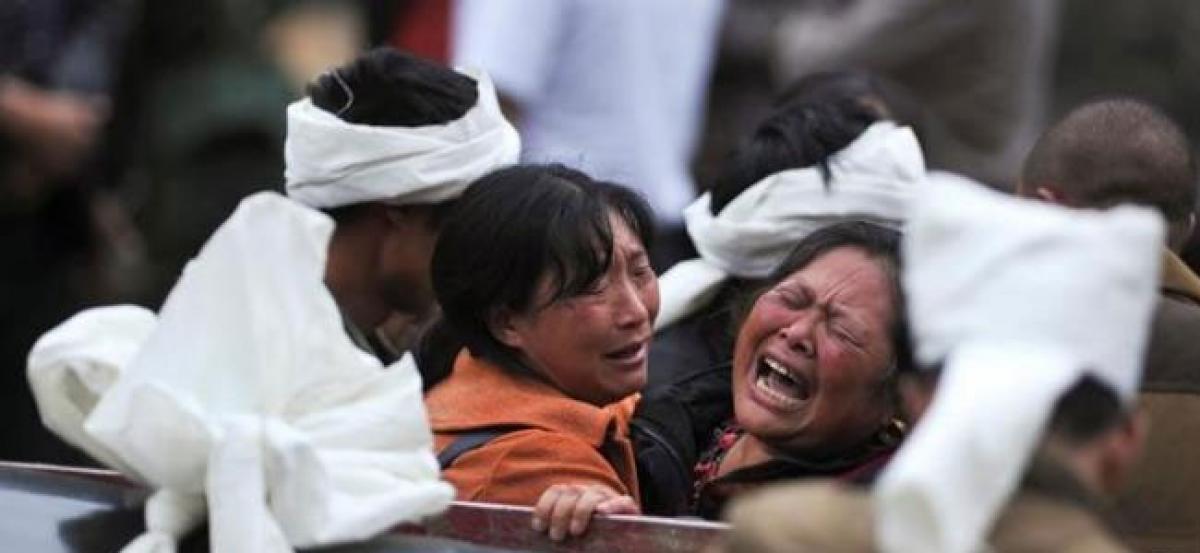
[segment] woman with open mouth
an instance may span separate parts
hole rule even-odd
[[[425,399],[444,478],[456,486],[459,499],[532,506],[554,484],[568,484],[563,500],[570,503],[586,494],[586,504],[608,512],[637,513],[638,484],[628,424],[647,376],[647,354],[658,303],[657,279],[649,263],[646,244],[652,233],[652,214],[643,200],[631,191],[559,165],[522,165],[496,171],[471,185],[444,226],[432,258],[434,289],[443,314],[442,331],[457,340],[450,374],[429,391]]]
[[[899,363],[910,363],[898,278],[899,232],[870,223],[849,221],[819,230],[799,242],[756,295],[739,328],[732,363],[690,377],[644,399],[634,423],[644,510],[652,514],[718,517],[725,502],[738,493],[768,482],[807,477],[833,477],[852,482],[869,482],[883,467],[903,437],[905,426],[899,415],[893,377]]]

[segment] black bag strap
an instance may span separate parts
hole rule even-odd
[[[518,426],[488,428],[462,433],[444,449],[437,456],[440,469],[445,470],[451,466],[461,456],[480,447],[501,436],[523,428]]]

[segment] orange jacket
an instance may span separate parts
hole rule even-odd
[[[442,475],[457,488],[457,499],[534,506],[544,490],[555,484],[601,484],[638,499],[637,479],[632,447],[628,434],[629,421],[638,400],[637,394],[602,408],[569,398],[548,384],[533,378],[513,375],[464,351],[456,359],[452,374],[428,393],[425,400],[435,439],[435,448],[439,453],[462,433],[497,426],[518,426],[526,429],[512,431],[460,456]]]

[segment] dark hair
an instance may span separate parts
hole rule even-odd
[[[782,106],[762,122],[748,140],[742,143],[728,159],[711,187],[711,211],[715,215],[746,189],[769,175],[790,169],[818,166],[828,178],[827,159],[847,146],[880,117],[869,107],[848,98],[838,102],[795,102]]]
[[[851,69],[817,72],[803,76],[789,84],[773,103],[777,108],[796,103],[825,104],[839,104],[849,101],[859,104],[874,113],[879,120],[888,120],[913,128],[919,138],[922,133],[923,114],[919,104],[904,87],[882,76],[867,71]]]
[[[1073,203],[1090,207],[1107,207],[1122,202],[1140,203],[1157,208],[1170,221],[1180,221],[1193,211],[1197,193],[1197,169],[1195,159],[1186,135],[1171,119],[1153,106],[1131,99],[1112,99],[1086,104],[1074,110],[1043,134],[1028,157],[1021,174],[1024,187],[1055,186]]]
[[[307,89],[314,105],[350,123],[377,126],[413,127],[442,124],[459,119],[477,103],[478,92],[475,80],[454,70],[411,54],[386,47],[368,51],[349,63],[320,75]],[[360,203],[323,210],[340,226],[352,223],[366,211]],[[430,209],[430,226],[435,230],[441,226],[455,200],[418,206]]]
[[[350,123],[378,126],[412,127],[443,124],[460,118],[477,103],[478,93],[475,80],[444,66],[395,49],[385,47],[371,50],[349,63],[319,76],[307,89],[314,105]]]
[[[545,306],[534,304],[540,282],[548,276],[551,287],[550,302],[575,296],[585,291],[609,269],[614,244],[609,215],[615,213],[649,247],[653,231],[653,214],[644,200],[634,192],[616,184],[594,180],[583,173],[560,165],[521,165],[500,169],[479,179],[466,190],[440,235],[432,259],[432,280],[446,326],[470,352],[513,370],[524,370],[513,351],[492,336],[487,321],[501,309],[519,313]]]
[[[1062,396],[1057,400],[1048,428],[1049,435],[1064,440],[1067,444],[1076,446],[1084,445],[1108,431],[1115,428],[1126,419],[1126,411],[1123,407],[1118,396],[1113,389],[1092,375],[1085,375]]]
[[[892,291],[894,316],[892,321],[891,336],[895,359],[895,372],[913,371],[913,364],[904,297],[899,277],[901,268],[900,245],[901,236],[898,231],[873,223],[861,221],[850,221],[835,224],[816,230],[800,241],[762,284],[744,301],[738,320],[743,320],[758,297],[777,284],[830,251],[844,247],[855,248],[882,262]]]

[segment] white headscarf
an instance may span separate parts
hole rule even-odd
[[[1126,403],[1136,395],[1152,311],[1156,298],[1164,224],[1160,216],[1144,207],[1119,207],[1105,212],[1073,210],[1007,196],[959,179],[932,179],[914,202],[903,237],[903,278],[918,361],[926,366],[944,362],[940,385],[930,408],[875,487],[877,534],[881,551],[962,553],[979,550],[996,518],[1021,477],[1060,396],[1087,373],[1110,385]]]
[[[295,102],[287,108],[288,131],[285,146],[285,175],[287,196],[313,208],[328,208],[378,200],[400,204],[421,204],[436,203],[457,197],[472,181],[493,170],[517,162],[521,143],[517,132],[501,113],[492,83],[484,72],[465,72],[477,80],[478,102],[461,118],[446,124],[415,127],[389,127],[351,124],[316,106],[307,98]]]
[[[662,298],[656,329],[665,328],[702,308],[727,278],[734,277],[753,279],[765,278],[800,240],[817,229],[847,220],[863,220],[898,228],[902,223],[912,188],[925,177],[925,168],[921,149],[912,131],[889,122],[876,122],[844,149],[830,157],[828,182],[817,167],[788,170],[770,175],[742,192],[714,216],[711,210],[711,193],[705,193],[684,211],[685,222],[700,257],[674,266],[659,279]]]

